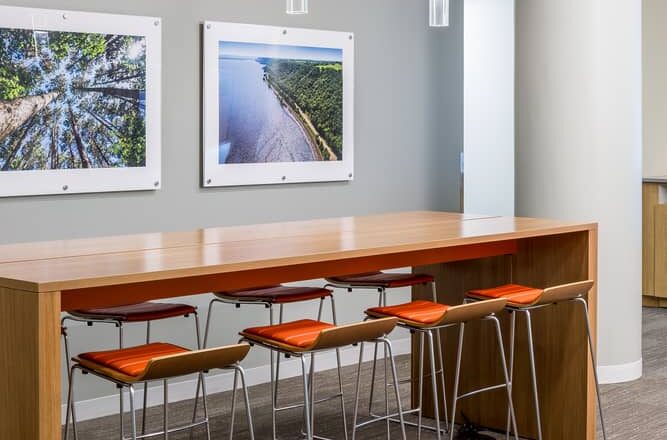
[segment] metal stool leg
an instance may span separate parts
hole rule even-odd
[[[445,430],[448,431],[449,427],[447,400],[445,376],[444,373],[445,367],[443,355],[443,349],[442,340],[441,336],[442,330],[435,330],[437,349],[437,353],[439,364],[439,374],[441,382],[442,388],[442,397],[444,413]],[[433,302],[438,302],[437,293],[437,289],[435,281],[431,282],[432,290],[432,294]]]
[[[526,321],[528,342],[529,355],[531,372],[531,376],[533,391],[533,395],[537,428],[538,440],[542,440],[542,435],[541,416],[539,404],[539,400],[537,380],[535,362],[534,345],[532,328],[531,313],[528,309],[524,313],[526,317]]]
[[[69,425],[71,408],[75,407],[74,406],[73,399],[73,383],[74,367],[68,369],[69,381],[68,389],[67,406],[66,418],[65,425],[64,440],[68,440],[68,429]],[[76,423],[73,419],[73,424],[74,426],[73,431],[76,432]]]
[[[121,440],[125,439],[124,438],[124,395],[122,387],[119,390],[119,403],[120,413],[119,417],[120,429],[120,436]],[[119,330],[119,348],[122,349],[124,344],[123,343],[123,326],[121,322],[116,323]],[[136,438],[136,431],[134,434]],[[134,412],[132,415],[134,416]]]
[[[440,424],[439,407],[438,391],[436,371],[435,365],[436,363],[434,344],[433,330],[429,330],[426,334],[428,341],[430,362],[431,382],[433,396],[434,408],[434,413],[436,425],[436,438],[440,440],[441,436]]]
[[[129,385],[130,403],[131,418],[132,430],[132,440],[137,440],[137,427],[135,409],[135,394],[134,385]],[[121,401],[122,399],[122,387],[121,389]]]
[[[423,402],[423,387],[424,365],[424,333],[419,331],[419,348],[418,352],[419,360],[419,365],[418,369],[419,373],[418,382],[418,419],[417,430],[418,428],[417,436],[417,440],[421,439],[422,424]]]
[[[516,318],[516,312],[511,311],[509,312],[510,318],[510,331],[509,340],[510,344],[509,353],[509,376],[510,382],[513,382],[514,363],[515,351]],[[510,433],[511,427],[511,417],[510,408],[508,407],[506,427],[506,439],[509,440]]]
[[[361,366],[363,362],[364,343],[363,342],[359,344],[359,359],[357,367],[357,374],[355,396],[355,400],[353,416],[353,426],[351,440],[355,440],[356,436],[357,422],[358,418],[359,400],[360,395],[361,375]]]
[[[243,368],[237,365],[234,370],[238,372],[241,378],[242,388],[243,388],[245,404],[247,419],[248,427],[250,434],[250,439],[254,440],[254,428],[252,419],[251,410],[248,392],[245,375]]]
[[[69,417],[71,412],[73,436],[74,440],[78,440],[78,435],[76,423],[76,417],[73,388],[70,386],[68,397],[66,420],[64,438],[66,440],[68,439],[69,431]],[[72,377],[72,365],[69,347],[69,340],[66,327],[63,335],[63,339],[68,375],[68,381],[71,385]]]
[[[143,397],[142,418],[142,427],[141,432],[143,436],[146,431],[146,417],[148,398],[148,382],[144,382],[144,393]],[[146,344],[150,344],[150,332],[151,322],[147,320],[146,325]],[[199,383],[197,386],[199,387]]]
[[[378,343],[375,343],[374,352],[373,362],[372,367],[372,372],[370,386],[371,386],[370,391],[369,403],[368,410],[369,414],[372,414],[372,409],[374,398],[374,393],[376,377],[376,372],[378,349]],[[378,307],[386,306],[386,298],[384,289],[378,289],[379,294],[378,303]]]
[[[164,378],[163,383],[163,390],[164,394],[163,401],[163,433],[164,431],[163,438],[166,440],[168,440],[168,425],[169,427],[168,420],[168,380]]]
[[[194,317],[196,330],[197,344],[198,348],[207,348],[213,305],[222,302],[216,299],[214,299],[209,302],[205,327],[203,344],[201,341],[200,336],[200,325],[197,311],[194,313]],[[196,389],[193,413],[192,422],[195,423],[198,407],[199,395],[201,386],[203,397],[203,403],[205,412],[207,412],[206,403],[206,394],[204,380],[204,375],[199,375]],[[192,427],[190,435],[191,440],[193,436],[194,427]],[[210,428],[207,432],[210,439]]]
[[[232,391],[231,411],[230,432],[229,439],[232,440],[233,438],[235,422],[236,406],[236,399],[237,401],[236,395],[238,384],[238,377],[239,371],[235,369],[234,371],[234,375]]]
[[[344,398],[343,389],[342,366],[341,357],[340,353],[340,349],[337,348],[336,350],[338,381],[339,379],[339,387],[341,410],[341,414],[343,419],[344,439],[347,440],[348,438],[348,429],[346,420],[346,416]],[[330,298],[332,316],[333,324],[337,326],[337,320],[335,303],[333,295],[331,295]]]
[[[592,338],[587,301],[583,298],[576,298],[575,301],[580,302],[583,308],[585,317],[588,342],[590,353],[595,382],[599,414],[601,427],[604,440],[607,439],[604,421],[602,403],[601,399],[596,359],[594,346]]]
[[[306,364],[306,360],[304,356],[299,356],[301,361],[302,369],[302,374],[304,397],[304,422],[306,429],[306,440],[313,440],[313,434],[311,428],[311,418],[309,413],[310,409],[309,393],[308,384],[308,369]]]
[[[495,326],[500,356],[506,387],[508,403],[508,409],[510,414],[512,427],[514,431],[515,440],[519,440],[514,408],[512,394],[512,384],[508,372],[501,329],[499,320],[495,315],[489,318],[494,322]]]
[[[401,427],[402,437],[403,440],[407,439],[406,435],[405,424],[400,396],[399,384],[393,352],[391,342],[387,338],[383,338],[383,341],[386,348],[386,352],[388,355],[391,369],[395,394],[397,408]],[[388,431],[388,440],[390,439],[390,434]],[[439,429],[438,434],[439,436]]]
[[[455,374],[455,378],[453,391],[452,412],[451,419],[450,440],[454,440],[454,426],[456,418],[456,411],[458,396],[459,387],[460,371],[461,362],[465,328],[465,323],[461,323],[459,326],[459,338],[458,343],[456,363]]]

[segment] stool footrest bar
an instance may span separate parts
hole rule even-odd
[[[460,400],[474,395],[479,394],[490,391],[506,388],[507,384],[498,384],[500,385],[491,386],[472,391],[458,396],[456,400]],[[511,382],[510,385],[511,387]]]

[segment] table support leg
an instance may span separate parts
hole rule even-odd
[[[59,321],[60,315],[60,292],[36,293],[0,287],[0,348],[0,397],[0,438],[5,439],[38,440],[56,440],[60,438],[61,424],[61,382],[60,331]]]

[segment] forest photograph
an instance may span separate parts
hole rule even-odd
[[[219,164],[331,161],[343,161],[343,49],[331,48],[220,41],[218,62],[219,82]]]
[[[146,38],[138,36],[0,28],[0,172],[98,168],[146,167]]]

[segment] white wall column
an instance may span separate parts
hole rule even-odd
[[[641,1],[632,0],[517,0],[516,58],[517,154],[517,214],[524,215],[599,222],[598,337],[598,361],[601,378],[605,383],[637,379],[641,374],[641,186],[642,138]]]
[[[464,5],[464,183],[464,211],[469,213],[513,216],[515,207],[514,159],[515,143],[514,99],[515,39],[515,0],[465,0]]]

